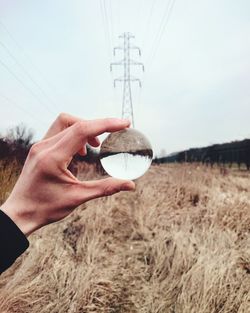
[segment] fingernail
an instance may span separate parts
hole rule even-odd
[[[130,120],[128,119],[121,119],[119,120],[125,124],[126,122],[126,124],[130,124]]]
[[[123,185],[122,188],[123,191],[131,191],[135,190],[135,185],[131,183],[127,183]]]

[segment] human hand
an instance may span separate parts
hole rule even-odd
[[[88,143],[96,148],[100,143],[97,136],[105,132],[116,132],[129,126],[129,121],[118,119],[102,119],[85,121],[65,114],[63,114],[54,122],[43,139],[32,146],[20,176],[9,197],[0,209],[12,219],[26,236],[45,225],[62,219],[71,213],[76,207],[85,202],[98,197],[108,196],[123,190],[135,190],[135,182],[109,178],[93,181],[79,181],[67,168],[75,153],[86,154],[86,144]]]

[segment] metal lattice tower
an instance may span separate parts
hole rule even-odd
[[[110,64],[110,68],[111,72],[114,65],[122,65],[124,69],[123,76],[118,78],[114,79],[114,87],[116,87],[116,82],[123,82],[123,89],[122,112],[122,118],[126,118],[130,120],[133,128],[134,126],[134,122],[133,105],[132,101],[131,82],[137,81],[141,88],[141,80],[130,75],[130,65],[137,65],[142,66],[144,72],[144,67],[143,63],[135,61],[130,58],[130,50],[137,50],[141,57],[141,51],[139,47],[130,44],[130,39],[135,37],[130,33],[126,32],[118,37],[123,39],[123,46],[119,46],[114,48],[114,55],[116,54],[116,50],[122,50],[124,56],[122,60],[118,62],[114,62]]]

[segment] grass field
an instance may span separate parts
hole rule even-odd
[[[138,180],[136,191],[131,193],[121,193],[108,198],[94,200],[79,208],[66,220],[47,227],[30,236],[30,248],[0,279],[0,313],[16,312],[21,313],[85,313],[89,312],[128,313],[250,313],[250,173],[234,170],[222,173],[217,169],[192,165],[162,165],[152,167],[144,177]],[[8,187],[1,191],[1,202],[5,198],[16,178],[16,173],[7,168],[0,172],[1,184]]]

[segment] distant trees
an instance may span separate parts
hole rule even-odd
[[[228,143],[212,145],[207,147],[199,148],[194,148],[176,153],[159,159],[158,158],[157,163],[183,162],[190,162],[188,163],[196,162],[200,162],[204,164],[209,164],[212,166],[216,164],[224,165],[227,164],[230,166],[237,163],[240,169],[241,164],[245,164],[246,168],[250,171],[250,139],[245,139],[245,140]]]
[[[23,164],[28,154],[30,148],[33,142],[33,140],[34,134],[32,130],[27,128],[24,124],[20,124],[8,130],[6,135],[4,136],[0,136],[0,159],[3,160],[10,161],[14,159],[18,161],[19,163]]]
[[[0,136],[0,159],[2,166],[15,160],[18,164],[23,165],[26,159],[30,149],[33,143],[34,134],[32,130],[28,128],[23,124],[20,124],[8,130],[6,136]],[[87,154],[84,156],[77,154],[74,156],[68,168],[75,174],[77,173],[77,164],[83,162],[91,164],[95,164],[96,168],[98,172],[103,173],[104,171],[102,168],[99,158],[99,153],[88,145],[86,146]]]

